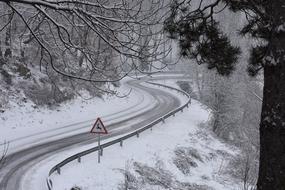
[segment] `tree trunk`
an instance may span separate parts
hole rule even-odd
[[[261,120],[260,127],[260,165],[259,169],[258,190],[285,190],[285,83],[285,64],[278,67],[267,67],[266,66],[264,76],[265,74],[264,96],[263,100]]]
[[[285,45],[285,38],[284,31],[274,34],[269,43],[273,56],[276,61],[275,65],[267,65],[264,69],[264,84],[262,112],[261,116],[260,131],[260,157],[259,176],[257,186],[257,190],[285,190],[285,63],[284,59]],[[284,0],[275,0],[271,2],[271,13],[274,22],[278,24],[284,23],[285,15],[285,4]]]
[[[1,37],[0,39],[0,60],[3,56],[2,49],[1,45],[2,47],[1,42]]]

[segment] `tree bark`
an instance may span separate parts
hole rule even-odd
[[[272,66],[270,67],[266,66],[264,76],[265,76],[264,95],[260,127],[260,165],[259,169],[258,190],[285,190],[285,83],[285,63],[277,67]]]
[[[259,176],[257,186],[257,190],[285,190],[285,63],[284,59],[285,49],[285,37],[284,32],[278,32],[273,35],[269,43],[271,51],[275,60],[274,65],[266,65],[264,69],[264,80],[263,101],[260,128],[260,157]],[[271,2],[271,13],[274,22],[279,23],[284,23],[285,15],[285,4],[284,0],[275,0]]]

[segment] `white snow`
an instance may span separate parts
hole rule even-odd
[[[181,181],[199,184],[205,184],[215,189],[226,190],[235,189],[238,187],[230,177],[222,174],[223,167],[226,167],[227,159],[223,156],[218,154],[214,159],[208,159],[211,154],[215,154],[218,151],[223,151],[231,155],[235,155],[233,148],[222,143],[218,140],[206,129],[198,127],[201,122],[205,122],[209,119],[210,113],[204,109],[202,105],[197,101],[193,101],[189,109],[183,113],[177,115],[177,117],[167,119],[165,124],[159,124],[151,130],[141,133],[140,138],[132,138],[124,142],[124,146],[115,145],[104,150],[104,154],[99,165],[97,162],[97,153],[93,153],[83,158],[80,164],[73,162],[62,168],[62,175],[55,174],[51,177],[55,190],[69,190],[76,185],[85,190],[108,190],[117,189],[119,184],[125,180],[119,169],[124,169],[128,166],[131,171],[133,162],[139,162],[151,166],[155,166],[157,160],[162,161],[164,169],[171,171],[176,178]],[[186,176],[180,172],[173,163],[174,153],[175,148],[180,147],[189,147],[197,149],[205,162],[198,162],[198,167],[193,169],[190,175]]]
[[[63,167],[61,175],[55,174],[51,176],[55,190],[69,190],[75,185],[82,187],[85,190],[106,190],[117,189],[119,184],[124,181],[124,177],[120,170],[127,167],[133,173],[133,162],[139,162],[154,167],[159,159],[165,169],[171,171],[175,178],[182,182],[187,182],[199,184],[205,184],[217,190],[226,190],[237,189],[238,185],[236,181],[223,173],[223,169],[227,166],[228,158],[216,153],[220,151],[233,156],[236,154],[233,152],[238,150],[221,142],[207,129],[201,128],[199,124],[207,121],[211,115],[204,106],[198,102],[193,100],[191,105],[188,110],[167,119],[165,124],[159,124],[154,127],[152,131],[146,131],[141,134],[139,139],[135,137],[125,141],[122,149],[118,144],[104,149],[104,155],[101,160],[101,164],[97,164],[97,152],[89,155],[82,158],[82,163],[72,162]],[[17,107],[6,112],[0,116],[0,130],[2,130],[0,142],[4,140],[3,136],[8,137],[5,139],[12,142],[12,152],[24,147],[22,145],[28,146],[36,140],[42,138],[48,138],[49,140],[71,134],[89,130],[92,123],[97,116],[101,116],[104,121],[106,121],[106,125],[118,121],[119,118],[128,117],[136,112],[151,109],[155,104],[155,100],[138,90],[133,90],[132,94],[126,99],[120,99],[112,97],[105,101],[101,99],[96,99],[85,101],[78,99],[71,104],[67,104],[60,107],[60,111],[40,110],[25,107],[21,108]],[[34,163],[25,175],[21,181],[22,189],[37,190],[46,188],[45,180],[48,175],[48,171],[56,164],[69,156],[81,151],[93,147],[98,144],[95,141],[93,144],[87,145],[53,155],[47,155],[46,159],[38,162]],[[205,162],[198,162],[198,167],[191,170],[191,175],[185,175],[181,173],[173,163],[174,155],[174,150],[178,147],[191,147],[197,149],[204,161]],[[177,87],[175,81],[167,79],[159,82],[160,83]],[[184,102],[186,101],[185,97],[170,90],[171,93],[175,94]],[[128,87],[123,87],[119,90],[126,92]],[[103,143],[119,137],[114,137],[101,142]],[[208,159],[212,154],[217,155],[212,159]],[[43,118],[42,122],[37,120],[37,118]]]
[[[277,32],[280,33],[285,31],[285,24],[283,23],[284,24],[280,24],[277,28]]]
[[[105,96],[103,99],[97,98],[86,100],[80,97],[72,101],[62,105],[55,110],[51,110],[47,108],[34,108],[32,103],[30,102],[20,106],[16,103],[12,104],[11,108],[3,113],[0,114],[0,128],[1,132],[0,139],[0,150],[3,145],[4,147],[4,141],[9,142],[9,154],[29,146],[56,139],[73,134],[88,131],[97,117],[100,117],[109,124],[125,117],[129,117],[130,115],[150,109],[155,105],[153,98],[149,95],[144,94],[140,89],[134,89],[128,97],[122,98]],[[122,86],[118,91],[122,93],[129,93],[130,87],[126,83],[130,79],[125,79]]]
[[[95,146],[97,146],[97,142],[94,142],[94,143],[75,148],[76,149],[69,149],[58,153],[54,155],[49,155],[45,157],[47,158],[41,161],[36,161],[29,166],[27,166],[28,171],[23,178],[21,182],[22,186],[21,185],[21,189],[31,189],[29,190],[38,189],[45,189],[46,187],[46,181],[45,181],[49,171],[53,166],[69,156],[73,155],[77,153],[91,148]],[[144,83],[144,86],[149,86],[153,88],[159,88],[160,90],[164,90],[176,96],[180,99],[180,101],[185,103],[189,100],[184,96],[185,95],[179,94],[175,91],[170,91],[169,89],[165,88],[158,87],[150,84]],[[139,122],[144,119],[142,118],[138,119],[140,120],[133,120],[123,127],[123,128],[127,128],[132,126],[135,122]],[[116,136],[102,141],[102,143],[105,143],[113,140],[124,135],[119,135],[121,136]],[[152,109],[152,107],[156,105],[155,104],[154,100],[150,100],[150,105],[143,109]],[[112,131],[123,129],[121,128],[116,128],[108,132],[110,133],[114,132]],[[107,128],[108,128],[108,122],[104,122]],[[128,113],[127,116],[131,117],[133,113],[132,114]],[[145,111],[142,109],[140,109],[140,113],[141,112]],[[136,109],[140,108],[136,106]],[[146,96],[146,94],[143,95]],[[81,159],[84,160],[84,158]]]
[[[183,113],[177,115],[177,117],[167,119],[165,124],[159,124],[151,131],[147,131],[141,134],[139,138],[132,138],[124,142],[122,149],[118,144],[105,149],[100,165],[97,162],[97,152],[89,155],[82,158],[82,163],[72,162],[63,167],[61,175],[55,174],[51,176],[55,190],[69,190],[76,185],[86,190],[93,189],[105,190],[117,189],[119,184],[124,181],[123,175],[119,170],[127,168],[132,169],[132,162],[138,162],[143,163],[154,167],[158,159],[163,162],[163,167],[172,172],[177,179],[183,182],[187,182],[201,184],[205,184],[215,189],[228,190],[237,188],[238,186],[232,178],[222,173],[224,167],[226,167],[228,160],[221,155],[217,155],[214,159],[199,163],[199,167],[193,169],[191,175],[187,176],[181,173],[173,163],[174,153],[175,148],[180,147],[191,147],[197,149],[203,158],[206,159],[212,154],[214,154],[218,151],[223,151],[230,155],[235,155],[233,148],[218,141],[208,129],[200,128],[199,124],[205,122],[209,119],[210,114],[203,105],[196,101],[192,101],[192,104],[188,110]],[[24,189],[28,188],[32,190],[43,186],[44,177],[42,173],[46,172],[45,176],[47,176],[47,172],[52,166],[68,156],[96,145],[95,144],[79,148],[77,150],[67,151],[59,155],[54,155],[32,167],[32,169],[25,176],[24,182],[30,182],[22,184]],[[159,83],[176,86],[176,83],[170,80],[166,80]],[[42,176],[40,181],[37,176]],[[113,140],[109,138],[107,141]]]

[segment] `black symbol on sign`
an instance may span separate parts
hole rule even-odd
[[[101,129],[100,124],[97,124],[97,129],[101,130],[102,128]]]

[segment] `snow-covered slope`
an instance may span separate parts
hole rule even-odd
[[[211,114],[198,101],[193,101],[189,109],[173,118],[169,118],[165,124],[160,124],[152,130],[141,134],[139,138],[132,138],[124,142],[124,147],[114,146],[104,149],[104,155],[99,165],[96,158],[96,153],[90,155],[86,157],[82,158],[82,163],[71,163],[63,168],[61,175],[53,175],[52,179],[55,190],[69,190],[73,187],[77,186],[85,190],[89,190],[136,189],[141,190],[145,189],[149,190],[158,189],[180,189],[203,190],[209,189],[226,190],[237,189],[239,185],[227,172],[227,164],[236,153],[237,149],[221,142],[206,128],[201,124],[208,121]]]
[[[113,96],[110,97],[106,95],[102,98],[98,98],[86,99],[79,97],[71,101],[62,104],[54,109],[50,109],[46,107],[34,107],[34,104],[30,101],[21,106],[16,103],[10,103],[12,106],[3,113],[0,113],[0,128],[1,132],[0,139],[0,148],[5,146],[5,142],[9,143],[9,148],[8,152],[9,154],[23,148],[28,147],[36,143],[41,143],[48,140],[52,140],[84,131],[88,131],[90,127],[97,117],[101,117],[105,120],[112,120],[113,123],[119,116],[121,118],[125,115],[129,116],[132,113],[139,111],[143,111],[152,107],[151,102],[153,101],[150,96],[146,96],[138,89],[132,91],[130,95],[124,98],[121,98]],[[122,94],[126,94],[130,91],[130,87],[126,83],[130,80],[126,78],[122,81],[123,85],[117,90]]]

